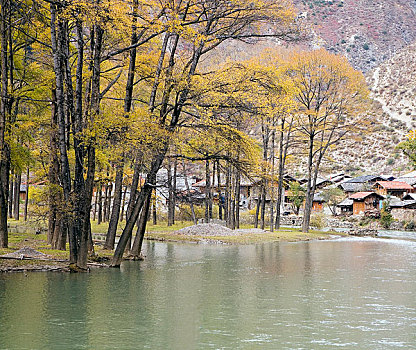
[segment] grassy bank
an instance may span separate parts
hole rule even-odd
[[[283,241],[288,242],[331,239],[335,235],[342,236],[347,234],[332,232],[315,231],[313,230],[308,233],[303,233],[296,229],[283,229],[273,232],[268,231],[264,232],[242,233],[226,236],[216,236],[182,235],[177,234],[173,231],[149,231],[145,237],[151,240],[165,241],[182,242],[203,242],[214,243],[237,244],[251,244]],[[244,228],[251,228],[249,227],[241,227]]]

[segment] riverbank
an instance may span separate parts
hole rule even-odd
[[[258,229],[245,227],[235,230],[230,230],[225,228],[221,229],[217,229],[220,225],[208,224],[203,224],[189,227],[194,229],[181,229],[173,231],[156,231],[148,232],[145,236],[146,239],[159,241],[180,242],[202,243],[223,244],[250,244],[274,242],[282,241],[287,242],[291,242],[332,239],[335,237],[346,236],[349,234],[331,231],[324,232],[322,231],[311,230],[307,233],[302,232],[296,228],[282,228],[274,232]]]
[[[338,236],[346,236],[346,233],[317,231],[312,230],[308,233],[303,233],[294,228],[283,228],[274,232],[252,228],[246,225],[239,230],[230,230],[224,227],[220,233],[214,226],[205,227],[205,231],[200,229],[201,225],[196,225],[200,230],[190,234],[188,228],[193,227],[191,222],[182,222],[168,228],[166,224],[154,225],[150,224],[145,235],[145,239],[150,240],[172,242],[182,242],[206,244],[251,244],[284,241],[289,242],[332,239]],[[13,222],[9,234],[9,248],[0,248],[0,256],[18,251],[23,248],[30,248],[45,255],[41,259],[34,257],[10,258],[0,258],[0,272],[54,271],[69,272],[69,252],[51,249],[47,242],[46,233],[35,234],[36,230],[26,229],[30,226]],[[101,245],[98,241],[94,248],[96,254],[90,261],[90,267],[106,266],[97,262],[109,260],[113,253],[102,249]],[[93,236],[104,234],[106,224],[101,225],[93,225]]]

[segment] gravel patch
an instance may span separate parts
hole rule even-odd
[[[43,259],[48,259],[51,257],[30,247],[23,247],[17,251],[3,255],[3,256],[0,257],[8,258],[25,259],[23,258]]]
[[[205,236],[229,236],[245,234],[262,233],[267,232],[260,229],[243,229],[233,230],[221,225],[213,223],[202,223],[204,224],[199,224],[183,228],[174,232],[174,234],[186,235]]]

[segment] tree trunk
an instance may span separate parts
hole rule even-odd
[[[15,220],[19,220],[20,218],[20,193],[21,177],[21,173],[17,173],[19,174],[16,174],[14,185],[14,192],[13,203],[14,201],[13,208],[13,216]]]
[[[240,185],[241,173],[239,168],[237,168],[236,171],[236,177],[235,188],[236,192],[235,196],[236,200],[235,199],[236,204],[235,215],[235,226],[238,230],[240,227],[240,205],[239,207],[240,199]]]
[[[190,195],[190,189],[187,174],[186,172],[184,160],[182,160],[182,166],[184,177],[185,184],[186,188],[187,194]],[[197,221],[193,204],[192,199],[193,198],[190,198],[189,203],[193,222],[196,226],[197,222]]]
[[[54,240],[55,232],[58,232],[56,226],[58,223],[58,212],[60,216],[62,210],[58,210],[62,203],[62,194],[59,180],[60,168],[58,150],[58,124],[56,108],[56,98],[55,89],[52,89],[51,118],[51,126],[49,143],[50,147],[49,162],[48,176],[49,196],[48,201],[49,199],[48,233],[47,238],[48,243],[54,248],[52,244]],[[58,228],[60,233],[61,227]]]
[[[16,179],[14,175],[13,177],[13,173],[11,173],[10,176],[11,179],[9,185],[9,193],[8,208],[8,212],[9,218],[13,218],[13,213],[14,195],[15,183]]]
[[[270,231],[273,232],[274,230],[274,197],[275,179],[274,180],[275,173],[274,175],[275,169],[275,160],[274,162],[275,154],[275,132],[276,131],[272,130],[270,160],[271,158],[271,173],[270,194]]]
[[[29,194],[29,181],[30,171],[29,167],[27,167],[26,180],[26,189],[25,198],[24,215],[24,221],[27,221],[28,219],[28,212]]]
[[[96,189],[94,198],[95,198],[93,214],[93,221],[96,221],[97,217],[98,209],[98,183],[96,183]]]
[[[56,109],[58,125],[58,143],[60,154],[60,180],[63,190],[63,198],[66,204],[71,206],[71,181],[70,170],[67,152],[67,131],[66,127],[67,117],[65,114],[64,77],[65,70],[63,64],[65,58],[64,45],[64,24],[62,19],[57,20],[57,9],[55,4],[51,4],[51,38],[55,78],[56,90]],[[76,263],[78,253],[77,238],[71,221],[68,215],[64,215],[63,220],[63,227],[68,228],[70,245],[70,263]]]
[[[97,224],[100,225],[102,221],[103,215],[103,200],[102,191],[103,187],[101,182],[98,182],[97,186],[98,196],[98,213]]]
[[[172,226],[173,224],[173,214],[174,208],[173,191],[173,187],[172,166],[172,162],[170,158],[168,160],[167,172],[168,196],[168,226]]]
[[[124,152],[117,166],[114,194],[113,206],[104,249],[112,250],[114,247],[116,232],[119,220],[122,191],[124,160]],[[124,103],[124,108],[125,116],[127,117],[131,110],[135,71],[136,61],[136,56],[137,48],[130,49],[130,55],[128,75],[126,85],[126,89]],[[137,19],[136,15],[137,11],[138,1],[134,0],[133,5],[133,17],[132,28],[131,45],[135,45],[137,41],[136,24]]]
[[[286,142],[285,139],[285,135],[284,131],[285,127],[286,119],[282,117],[281,126],[280,136],[279,143],[279,159],[278,182],[278,197],[276,205],[276,215],[275,228],[278,229],[280,228],[280,223],[282,199],[284,203],[284,192],[285,190],[283,184],[283,179],[288,151],[290,143],[292,130],[294,121],[291,117],[286,134]]]
[[[138,227],[134,242],[132,248],[130,252],[130,254],[135,260],[141,258],[141,252],[142,244],[145,232],[147,219],[149,215],[150,204],[151,200],[151,192],[150,194],[145,200],[145,202],[140,214]]]
[[[258,228],[259,220],[259,216],[261,204],[262,198],[262,189],[261,186],[258,195],[256,206],[256,211],[254,221],[254,227],[257,228]]]
[[[230,199],[231,175],[231,171],[229,162],[227,162],[226,165],[226,174],[225,193],[225,204],[224,217],[226,221],[227,226],[229,227],[230,225],[230,211],[231,203]]]
[[[109,198],[108,200],[109,194],[109,189],[108,191],[109,185],[107,182],[104,187],[104,191],[103,208],[103,216],[102,218],[103,222],[107,222],[108,213],[107,215],[107,213],[109,205],[108,206]]]
[[[146,182],[141,190],[134,206],[132,209],[131,215],[127,221],[125,227],[121,236],[112,260],[111,266],[116,267],[120,266],[123,256],[129,237],[131,237],[133,228],[135,223],[144,204],[145,200],[151,193],[156,185],[156,175],[159,170],[161,166],[165,156],[168,149],[168,140],[166,140],[163,149],[156,156],[152,162],[149,172],[146,178]]]
[[[210,222],[210,207],[212,208],[211,204],[210,203],[211,192],[210,173],[210,169],[209,162],[207,159],[205,162],[205,174],[206,178],[205,195],[205,222],[208,223]]]
[[[152,221],[153,225],[157,225],[157,215],[156,198],[156,194],[154,190],[152,197]]]
[[[120,217],[120,221],[123,221],[124,217],[124,215],[126,199],[127,186],[124,186],[123,196],[122,197],[122,201]]]
[[[263,231],[265,227],[265,216],[266,206],[266,202],[267,196],[266,198],[267,193],[266,190],[267,182],[264,182],[266,183],[262,185],[262,200],[261,204],[260,223],[260,227]]]
[[[7,207],[9,194],[10,153],[9,145],[6,139],[8,124],[8,104],[10,103],[8,91],[8,61],[7,57],[8,39],[8,34],[10,31],[10,0],[1,0],[0,25],[0,33],[1,37],[0,42],[1,49],[0,54],[1,84],[0,109],[0,247],[4,248],[8,247]]]
[[[172,199],[173,203],[172,208],[172,224],[175,224],[175,218],[176,202],[177,184],[177,159],[175,156],[174,160],[173,169],[172,188]]]
[[[116,176],[115,181],[115,187],[113,204],[112,209],[111,216],[105,242],[103,249],[108,250],[113,250],[114,248],[115,241],[118,222],[119,221],[120,209],[122,191],[123,173],[123,169],[124,161],[122,160],[117,166]]]
[[[313,136],[311,136],[308,143],[308,159],[307,188],[305,204],[302,226],[302,232],[306,233],[309,231],[311,211],[312,209],[313,194],[312,187],[312,177],[313,155],[313,147],[314,145],[313,140]]]
[[[223,218],[223,207],[222,196],[221,181],[220,164],[218,159],[217,162],[217,178],[218,192],[218,196],[219,214],[219,220],[222,220]]]
[[[283,156],[284,133],[283,131],[284,125],[284,121],[283,119],[279,138],[279,155],[278,178],[278,192],[276,206],[276,211],[275,228],[278,229],[280,228],[281,213],[282,199],[282,195],[284,190],[283,186],[284,166],[285,160]]]
[[[141,163],[139,160],[140,156],[136,156],[136,160],[135,163],[133,176],[132,183],[130,190],[130,195],[127,210],[126,217],[126,221],[130,219],[129,218],[131,214],[132,209],[136,200],[137,194],[138,185],[139,185],[141,167]]]

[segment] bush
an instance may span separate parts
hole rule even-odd
[[[310,224],[310,226],[315,227],[313,228],[321,229],[325,227],[325,218],[323,213],[315,213],[311,215]]]
[[[380,213],[380,223],[382,226],[383,227],[387,229],[389,228],[391,224],[394,220],[390,212],[389,212],[383,208]]]
[[[370,217],[362,216],[360,220],[358,224],[359,224],[359,226],[363,227],[369,225],[373,220],[374,219]]]
[[[410,222],[405,222],[404,225],[403,224],[405,230],[414,231],[416,228],[416,223],[413,221],[408,221]]]

